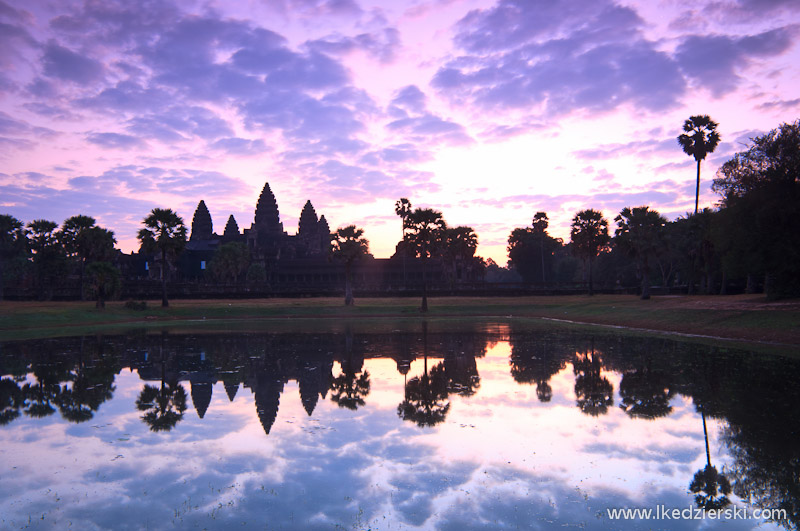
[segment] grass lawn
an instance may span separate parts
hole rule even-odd
[[[245,320],[301,318],[341,319],[382,318],[534,317],[718,337],[755,342],[770,342],[800,346],[800,301],[769,302],[759,295],[717,296],[664,296],[645,301],[626,295],[597,295],[592,297],[582,296],[499,297],[451,297],[429,298],[429,313],[421,314],[418,309],[420,302],[419,298],[362,298],[352,307],[343,307],[343,298],[267,299],[240,300],[172,300],[169,308],[160,308],[160,301],[148,301],[146,310],[128,310],[121,301],[109,302],[105,311],[96,310],[92,302],[0,302],[0,339],[15,339],[84,333],[128,326],[164,326],[199,320]]]

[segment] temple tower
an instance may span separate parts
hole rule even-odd
[[[254,226],[260,232],[280,234],[284,233],[282,224],[279,218],[279,212],[277,203],[274,195],[268,183],[266,183],[260,195],[256,208]]]
[[[190,241],[200,241],[213,239],[213,228],[211,216],[203,200],[201,200],[198,205],[194,214],[191,231]]]

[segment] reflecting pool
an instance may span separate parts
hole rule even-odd
[[[800,519],[800,360],[663,337],[650,337],[526,320],[464,321],[265,322],[225,331],[204,327],[1,343],[0,351],[0,528],[67,529],[543,529],[566,526],[593,529],[659,529],[734,528],[795,529]],[[642,509],[628,520],[616,509]]]

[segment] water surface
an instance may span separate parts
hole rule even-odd
[[[793,359],[658,337],[647,337],[519,320],[500,322],[460,321],[261,323],[262,330],[213,331],[205,328],[2,343],[0,353],[0,528],[157,529],[187,528],[330,529],[536,529],[567,526],[597,529],[795,528],[800,518],[800,413],[800,363]],[[757,509],[786,510],[771,519],[679,520],[614,520],[609,508],[673,509],[705,508],[753,512]]]

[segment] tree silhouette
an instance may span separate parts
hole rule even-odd
[[[405,384],[405,399],[398,407],[398,416],[404,420],[411,421],[421,427],[431,427],[444,421],[451,405],[448,400],[448,382],[442,362],[435,365],[429,372],[427,365],[427,356],[424,356],[424,372],[422,376],[414,377]]]
[[[571,239],[576,255],[588,263],[589,296],[593,295],[592,265],[594,259],[602,250],[606,248],[610,240],[608,232],[608,221],[602,217],[602,213],[591,209],[579,211],[573,218],[571,228]]]
[[[96,299],[96,309],[104,309],[106,299],[113,296],[119,292],[121,284],[119,270],[111,264],[107,262],[92,262],[86,269],[87,276],[90,280],[90,288]]]
[[[442,257],[448,265],[451,277],[454,281],[459,278],[458,272],[459,266],[468,271],[472,269],[477,265],[475,260],[479,261],[482,259],[474,257],[478,243],[478,237],[473,228],[467,226],[447,227],[443,235]]]
[[[624,374],[620,383],[620,393],[621,403],[619,407],[632,418],[653,419],[668,416],[672,411],[670,401],[674,393],[667,380],[666,375],[658,371],[651,370],[648,359],[648,367]]]
[[[250,264],[250,255],[246,245],[240,242],[229,242],[221,244],[214,254],[209,264],[209,269],[214,276],[220,281],[227,282],[237,282],[246,272]]]
[[[715,129],[719,126],[707,115],[694,115],[685,121],[683,126],[684,134],[679,135],[677,139],[684,152],[688,155],[694,157],[697,163],[696,191],[695,214],[697,214],[699,202],[700,170],[701,162],[710,153],[712,153],[720,142],[720,136]]]
[[[10,215],[2,214],[0,217],[0,302],[4,297],[4,292],[5,278],[8,274],[10,262],[15,258],[20,257],[24,258],[27,243],[26,236],[26,232],[21,221]]]
[[[369,243],[367,239],[363,238],[363,229],[358,228],[354,225],[350,225],[339,229],[331,235],[331,255],[333,259],[343,262],[345,265],[345,306],[353,305],[352,276],[352,268],[354,263],[361,258],[368,255],[369,251]]]
[[[650,280],[651,264],[655,259],[658,253],[664,246],[665,232],[664,228],[667,222],[657,211],[650,210],[647,206],[633,208],[625,207],[615,219],[618,226],[615,232],[615,242],[622,251],[636,260],[642,280],[641,299],[646,300],[650,298]]]
[[[725,507],[731,503],[728,497],[732,490],[730,482],[725,475],[719,473],[715,467],[711,465],[707,430],[705,416],[702,406],[701,407],[701,414],[703,425],[707,463],[704,468],[696,472],[689,486],[689,491],[695,495],[695,502],[697,507],[707,511],[712,510],[719,510]]]
[[[745,269],[747,275],[764,275],[765,292],[769,298],[800,297],[800,217],[794,214],[800,201],[800,120],[790,124],[786,123],[764,135],[752,139],[752,144],[746,151],[738,153],[721,167],[711,188],[722,196],[722,229],[716,233],[724,239],[720,247],[727,250],[724,260],[729,269]]]
[[[397,413],[400,418],[414,423],[421,427],[431,427],[444,421],[451,404],[447,400],[449,392],[448,379],[442,361],[428,371],[427,352],[427,322],[422,322],[423,342],[424,371],[422,376],[417,376],[406,382],[404,387],[405,399],[398,406]]]
[[[525,282],[538,282],[557,281],[563,275],[567,276],[561,280],[571,280],[571,271],[563,264],[556,270],[555,266],[556,256],[563,247],[563,243],[561,239],[551,237],[547,232],[549,221],[546,213],[537,211],[530,227],[516,228],[509,234],[507,250],[509,259],[509,266],[518,272]]]
[[[169,307],[166,285],[168,258],[174,258],[182,251],[186,243],[186,228],[181,217],[170,209],[155,208],[143,221],[145,227],[138,232],[137,237],[140,240],[143,252],[161,252],[161,262],[160,273],[162,289],[162,307]]]
[[[15,419],[20,416],[20,410],[24,402],[24,395],[23,391],[19,386],[17,382],[9,378],[2,378],[0,381],[0,426],[8,424]]]
[[[63,246],[58,242],[56,231],[58,226],[55,222],[39,219],[28,223],[30,248],[33,254],[33,263],[35,276],[39,291],[39,298],[48,299],[52,297],[52,292],[55,281],[63,275],[65,258]]]
[[[69,218],[64,221],[61,228],[56,234],[59,241],[63,247],[68,258],[78,261],[80,273],[80,286],[81,300],[85,300],[85,292],[84,288],[85,274],[85,269],[88,260],[93,251],[92,246],[100,245],[99,235],[95,232],[95,236],[87,238],[87,233],[93,228],[97,228],[93,217],[82,215],[77,215]],[[110,246],[112,250],[115,242],[112,232],[108,231],[111,236]]]
[[[613,386],[609,380],[601,374],[602,362],[600,355],[592,349],[585,353],[576,353],[576,357],[573,363],[573,370],[576,376],[574,387],[578,407],[583,413],[593,416],[597,416],[607,413],[609,407],[613,405]]]
[[[360,407],[365,405],[365,399],[369,394],[371,385],[369,377],[369,372],[365,371],[359,375],[359,371],[355,370],[353,360],[348,357],[341,365],[342,371],[340,375],[334,378],[331,384],[331,400],[341,408],[346,408],[352,410],[356,410]]]
[[[166,373],[166,360],[162,345],[161,350],[161,375],[160,388],[146,383],[136,402],[137,409],[145,413],[141,418],[150,428],[152,432],[169,431],[182,419],[187,406],[187,396],[183,386],[176,381],[167,382]]]
[[[411,253],[422,260],[423,268],[423,291],[422,302],[420,310],[426,313],[428,309],[427,298],[427,261],[441,249],[446,227],[446,223],[441,212],[429,208],[423,209],[417,208],[407,214],[403,221],[407,230],[404,241]]]
[[[542,273],[542,284],[546,283],[545,266],[545,254],[544,249],[545,241],[548,236],[546,231],[549,225],[548,217],[546,213],[540,211],[535,214],[532,220],[532,226],[533,232],[538,238],[540,245],[540,253]]]
[[[402,238],[400,244],[402,248],[401,254],[403,265],[403,286],[406,286],[407,281],[406,276],[406,265],[407,253],[405,249],[405,238],[407,226],[407,219],[409,214],[412,210],[412,203],[406,198],[400,198],[395,204],[395,213],[402,219]]]

